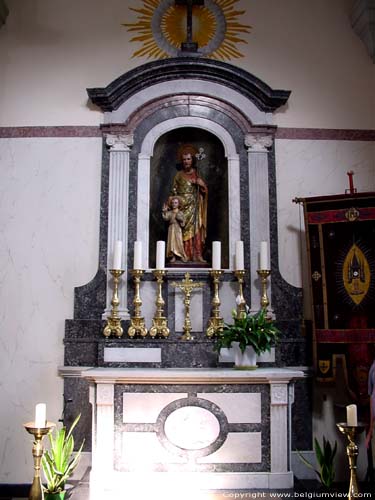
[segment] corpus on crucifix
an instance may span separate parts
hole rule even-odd
[[[187,7],[187,37],[186,41],[181,44],[181,51],[186,52],[197,52],[198,48],[198,43],[193,41],[192,24],[192,14],[193,6],[196,5],[201,6],[199,5],[204,5],[204,0],[175,0],[175,4],[185,6]]]

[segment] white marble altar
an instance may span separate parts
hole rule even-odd
[[[107,499],[113,492],[136,491],[142,480],[142,489],[150,488],[154,498],[158,491],[173,493],[173,487],[195,493],[201,490],[286,489],[293,487],[293,474],[290,468],[291,407],[294,393],[294,380],[305,377],[303,372],[296,369],[262,368],[252,371],[225,369],[82,368],[80,376],[90,382],[90,400],[93,412],[93,443],[90,499]],[[69,377],[71,369],[64,367],[60,369],[60,375]],[[75,367],[75,376],[80,371]]]

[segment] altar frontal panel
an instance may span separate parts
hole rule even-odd
[[[121,472],[135,472],[143,468],[157,472],[175,471],[238,472],[257,472],[270,470],[270,407],[269,387],[258,385],[247,386],[204,385],[133,385],[115,384],[115,442],[114,469]]]

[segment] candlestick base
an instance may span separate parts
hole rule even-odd
[[[223,330],[224,326],[224,321],[222,317],[211,317],[209,320],[208,325],[206,330],[206,334],[208,338],[212,338],[216,336]]]
[[[142,337],[146,337],[148,332],[148,331],[145,325],[145,321],[143,317],[132,317],[130,321],[130,325],[127,332],[129,337],[132,338],[139,334]]]
[[[123,329],[121,325],[121,319],[118,312],[119,305],[120,303],[118,295],[118,290],[120,278],[124,271],[125,270],[114,269],[109,270],[109,271],[113,277],[114,287],[113,296],[111,302],[112,308],[110,316],[107,319],[107,323],[103,331],[103,336],[108,337],[113,333],[116,337],[120,338],[123,334]]]
[[[167,318],[162,316],[160,317],[154,317],[152,321],[152,325],[150,329],[149,330],[150,337],[154,338],[158,336],[161,336],[165,338],[169,337],[170,331],[168,327]]]
[[[356,426],[349,425],[346,423],[338,423],[337,426],[341,433],[343,433],[347,438],[349,443],[346,448],[349,463],[350,475],[350,482],[348,496],[349,500],[353,500],[359,497],[359,491],[357,479],[356,469],[357,469],[356,465],[358,453],[358,448],[355,442],[355,437],[361,433],[365,428],[364,424],[360,423]]]
[[[36,427],[34,422],[29,422],[24,424],[26,431],[34,436],[34,439],[32,451],[34,462],[34,476],[32,484],[30,489],[29,496],[29,500],[43,500],[44,497],[42,487],[40,472],[42,456],[44,451],[42,441],[44,436],[50,432],[55,425],[54,423],[50,422],[46,422],[45,427]]]
[[[119,318],[114,318],[108,317],[107,320],[107,324],[104,329],[103,331],[103,335],[108,338],[111,334],[115,334],[114,335],[119,338],[122,337],[123,333],[123,329],[121,325],[121,319]]]

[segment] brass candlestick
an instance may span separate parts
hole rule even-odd
[[[190,278],[190,274],[187,272],[184,279],[180,282],[172,282],[171,284],[173,287],[180,288],[184,294],[185,316],[183,331],[184,331],[184,335],[182,336],[182,340],[192,340],[191,331],[192,330],[190,318],[190,302],[191,294],[194,289],[200,288],[204,286],[204,282],[193,282]]]
[[[354,500],[352,499],[358,498],[359,494],[358,484],[357,482],[356,465],[358,453],[358,448],[355,442],[355,437],[361,433],[365,429],[365,425],[359,424],[356,426],[352,426],[345,423],[336,424],[338,428],[347,438],[349,443],[346,448],[349,463],[350,473],[350,482],[348,496],[349,500]]]
[[[170,331],[168,327],[167,319],[164,315],[164,308],[165,302],[162,295],[162,290],[163,278],[165,274],[165,271],[156,269],[153,273],[157,280],[157,284],[158,288],[157,296],[155,304],[156,304],[156,313],[154,317],[152,326],[149,331],[151,337],[155,338],[158,334],[166,338],[169,336]]]
[[[111,302],[112,308],[110,316],[107,319],[107,324],[104,329],[103,333],[105,337],[109,337],[113,332],[117,337],[121,337],[123,334],[123,329],[121,326],[121,319],[118,313],[119,304],[120,304],[118,293],[119,283],[121,275],[124,273],[124,270],[114,269],[109,270],[109,271],[113,277],[114,288],[113,292],[113,296]]]
[[[244,278],[246,271],[244,270],[235,270],[234,273],[238,281],[239,287],[238,296],[239,300],[237,302],[237,318],[239,318],[245,315],[246,315],[246,302],[243,294],[243,290]]]
[[[212,301],[212,315],[209,320],[208,325],[206,332],[207,337],[211,338],[224,328],[224,323],[223,319],[220,315],[220,306],[221,304],[219,294],[219,284],[220,278],[223,273],[223,270],[211,270],[210,274],[213,280],[214,288],[214,295]]]
[[[267,294],[267,282],[268,278],[271,273],[271,270],[261,269],[262,270],[257,270],[258,275],[260,276],[261,282],[261,297],[260,304],[262,309],[267,309],[267,308],[269,304],[269,300]]]
[[[32,452],[34,461],[34,476],[32,484],[30,489],[29,496],[29,500],[43,500],[44,496],[42,488],[40,472],[41,466],[41,462],[44,450],[42,441],[43,437],[51,431],[55,424],[51,422],[46,422],[45,427],[39,428],[35,426],[35,422],[29,422],[23,425],[28,433],[32,434],[34,437]]]
[[[141,315],[141,311],[142,301],[140,295],[140,286],[141,276],[143,275],[144,271],[140,269],[135,269],[131,271],[133,277],[135,289],[135,294],[133,302],[134,306],[134,314],[131,318],[130,322],[130,326],[128,332],[129,337],[133,338],[136,334],[140,334],[142,338],[148,334],[145,324],[145,320]]]

